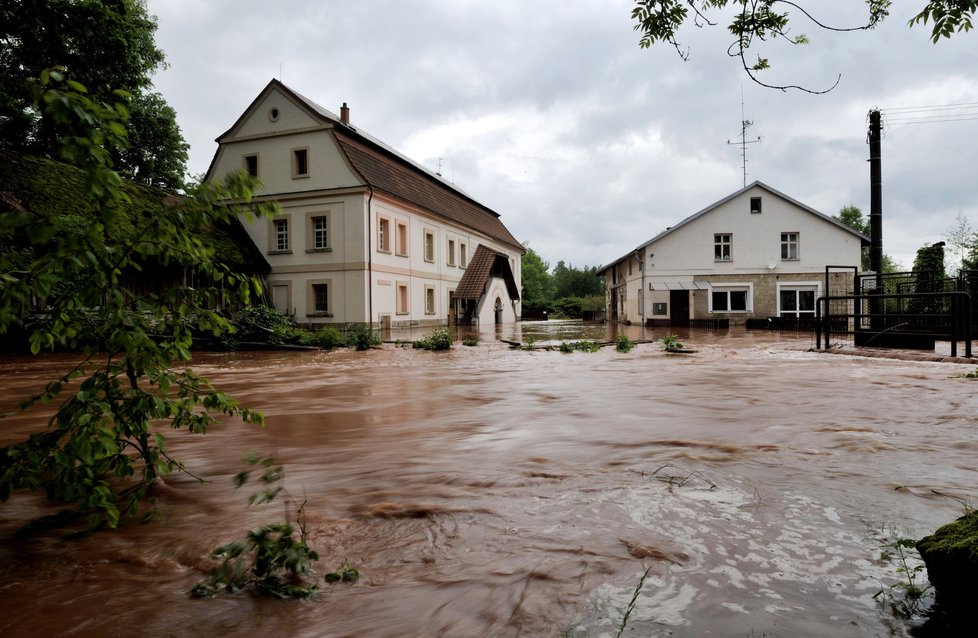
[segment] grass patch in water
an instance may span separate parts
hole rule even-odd
[[[894,564],[898,580],[888,586],[880,582],[880,590],[872,597],[883,606],[887,607],[894,616],[901,619],[908,620],[925,612],[933,601],[932,588],[927,581],[925,573],[926,568],[916,547],[917,540],[896,536],[884,526],[881,530],[880,549],[880,562]]]

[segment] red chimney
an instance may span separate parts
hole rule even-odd
[[[344,102],[341,107],[340,112],[340,119],[343,124],[349,125],[349,108],[346,102]]]

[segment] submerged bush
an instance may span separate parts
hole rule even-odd
[[[615,340],[616,350],[620,352],[628,352],[635,347],[635,343],[629,338],[623,334],[618,334]]]
[[[265,525],[249,531],[244,539],[218,547],[210,556],[221,560],[220,564],[211,570],[208,579],[197,584],[190,592],[193,597],[208,598],[225,593],[235,593],[250,588],[261,595],[278,598],[311,598],[318,589],[316,585],[307,583],[307,578],[315,574],[312,563],[319,558],[317,552],[308,546],[304,503],[298,503],[280,486],[272,487],[284,477],[283,467],[272,458],[261,458],[250,454],[246,459],[250,468],[235,475],[236,488],[244,485],[255,471],[261,472],[259,479],[264,488],[249,497],[249,504],[256,505],[272,502],[280,494],[285,496],[287,517],[290,510],[294,513],[295,525],[289,520],[279,523]]]
[[[442,351],[452,349],[453,339],[452,335],[448,329],[438,328],[429,337],[420,339],[412,342],[412,347],[416,349],[433,350]]]
[[[375,345],[380,345],[381,342],[379,336],[375,334],[370,326],[366,324],[360,324],[349,333],[346,342],[348,346],[353,347],[359,351],[364,351]]]
[[[665,351],[675,351],[680,350],[684,348],[684,344],[680,342],[676,334],[672,334],[659,340],[663,344]]]
[[[583,340],[575,343],[575,349],[585,352],[596,352],[600,349],[601,345],[599,342],[591,340]]]

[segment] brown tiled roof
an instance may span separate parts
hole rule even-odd
[[[455,290],[454,297],[460,299],[480,298],[484,292],[486,283],[492,274],[494,264],[499,260],[499,265],[511,299],[519,300],[520,296],[507,256],[480,244],[477,248],[469,263],[463,276]]]
[[[498,214],[451,189],[441,182],[418,170],[412,165],[378,147],[354,139],[343,129],[338,128],[336,137],[341,147],[356,170],[375,189],[445,217],[477,231],[492,239],[521,250],[522,246],[501,222]]]

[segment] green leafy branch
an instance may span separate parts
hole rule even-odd
[[[689,21],[697,27],[716,26],[717,22],[710,15],[731,6],[735,13],[727,28],[734,38],[727,51],[729,56],[739,58],[744,70],[751,79],[759,85],[784,91],[794,89],[816,94],[828,92],[838,85],[841,76],[829,87],[823,90],[813,90],[794,84],[777,85],[763,82],[756,73],[770,68],[770,59],[758,55],[754,61],[748,61],[749,54],[758,43],[780,38],[792,44],[809,44],[809,38],[804,34],[793,35],[791,31],[792,17],[790,12],[795,12],[820,29],[837,32],[847,32],[873,29],[890,15],[891,0],[866,0],[866,17],[863,23],[848,28],[830,25],[819,19],[801,3],[788,0],[636,0],[631,15],[635,30],[640,32],[639,47],[648,49],[658,42],[669,43],[684,61],[689,60],[689,49],[681,46],[677,38],[678,29]],[[952,34],[970,31],[973,27],[973,17],[978,8],[978,0],[929,0],[918,14],[908,22],[910,26],[932,23],[931,40],[936,43],[942,38],[949,38]]]
[[[248,532],[244,539],[220,546],[211,555],[222,562],[211,570],[208,579],[196,585],[191,591],[193,597],[214,597],[223,593],[235,593],[251,588],[261,595],[278,598],[311,598],[319,588],[308,580],[316,575],[312,563],[319,558],[317,552],[309,547],[305,511],[306,501],[299,503],[278,484],[284,477],[283,467],[273,459],[249,455],[246,459],[250,467],[234,476],[235,487],[240,488],[248,482],[253,473],[258,472],[261,489],[249,497],[249,505],[269,504],[281,495],[285,498],[286,521],[261,526]],[[360,573],[345,561],[339,570],[326,575],[326,582],[357,582]]]
[[[202,434],[222,415],[261,425],[262,415],[243,406],[188,369],[180,370],[175,364],[191,360],[192,327],[217,336],[234,329],[220,309],[245,305],[262,290],[256,278],[234,272],[204,239],[209,229],[233,222],[238,214],[267,216],[272,210],[251,200],[258,183],[241,174],[231,175],[221,183],[199,185],[182,198],[167,197],[163,211],[146,215],[132,209],[131,189],[112,168],[112,152],[126,146],[126,106],[101,104],[88,96],[85,88],[57,69],[44,71],[34,85],[35,99],[47,118],[63,131],[61,157],[83,169],[86,191],[71,214],[17,208],[0,216],[0,233],[25,248],[0,254],[0,334],[16,329],[26,331],[32,354],[63,349],[82,353],[82,361],[19,405],[23,411],[38,403],[61,401],[46,430],[0,450],[0,500],[7,500],[14,490],[44,491],[52,501],[68,504],[76,513],[88,515],[90,528],[113,527],[140,511],[154,481],[186,468],[169,454],[160,425]],[[146,290],[141,273],[146,266],[180,275],[173,284]]]

